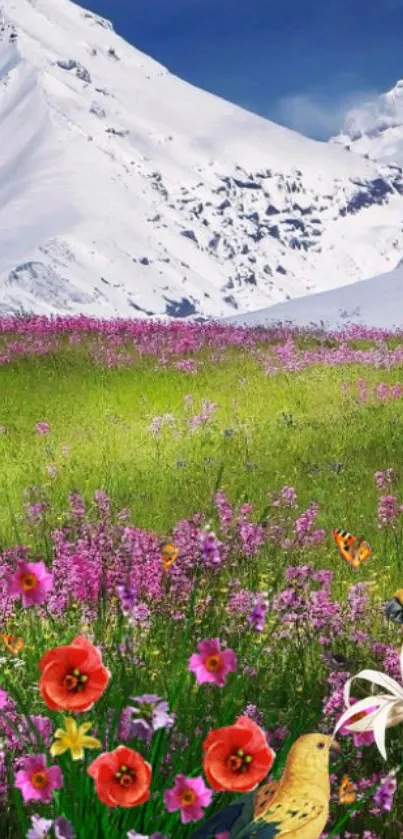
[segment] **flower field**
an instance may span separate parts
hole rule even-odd
[[[336,334],[286,327],[245,329],[224,325],[32,318],[0,320],[0,836],[6,839],[190,839],[207,821],[266,781],[280,780],[296,742],[308,734],[337,739],[341,751],[330,757],[329,819],[302,839],[398,839],[403,833],[403,680],[401,654],[403,611],[403,334],[350,327]],[[250,839],[235,826],[218,823],[205,839]],[[297,839],[299,832],[269,831],[255,836]]]

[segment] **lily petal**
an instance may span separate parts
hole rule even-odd
[[[370,725],[371,719],[376,712],[366,715],[366,717],[361,720],[349,724],[349,719],[357,714],[357,713],[366,712],[368,708],[376,706],[377,710],[387,704],[394,700],[390,697],[381,694],[379,695],[367,697],[349,706],[339,719],[334,731],[334,736],[341,727],[347,724],[352,731],[370,730],[371,726]]]
[[[51,745],[50,750],[49,749],[50,753],[53,757],[59,756],[67,751],[69,747],[61,742],[56,742]]]
[[[61,739],[66,737],[66,731],[62,729],[59,728],[55,731],[53,736],[56,738],[61,738]]]
[[[403,699],[403,687],[394,679],[378,671],[368,669],[364,669],[346,683],[344,691],[346,699],[346,693],[349,697],[349,689],[353,680],[358,678],[367,680],[374,684],[384,688],[391,694],[397,698]],[[348,691],[346,691],[347,685],[348,687]]]
[[[70,739],[71,738],[75,738],[77,734],[77,725],[76,721],[72,718],[70,717],[66,717],[65,720],[65,729]]]
[[[387,727],[392,727],[402,722],[403,720],[403,703],[396,701],[392,705],[390,717],[387,724]]]
[[[391,710],[391,705],[389,704],[380,709],[374,716],[373,731],[376,744],[381,755],[386,760],[387,758],[385,742],[385,737],[387,720]]]
[[[79,736],[84,735],[90,730],[92,726],[92,722],[85,722],[79,726]]]
[[[84,736],[81,740],[82,746],[85,748],[95,749],[96,748],[101,748],[102,746],[101,742],[95,738],[91,736]]]
[[[76,761],[77,760],[83,759],[84,755],[83,745],[82,747],[81,743],[79,744],[78,744],[74,743],[70,748],[72,759]]]

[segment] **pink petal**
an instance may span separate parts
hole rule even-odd
[[[194,804],[194,805],[186,807],[181,809],[181,822],[185,824],[193,821],[197,821],[204,817],[204,812],[202,808],[198,804]]]
[[[191,656],[189,661],[188,668],[191,672],[194,672],[196,668],[200,667],[203,663],[202,659],[200,655],[196,653]]]
[[[53,766],[48,769],[47,773],[49,780],[53,786],[59,788],[63,786],[63,775],[61,770],[59,766]]]
[[[229,648],[222,653],[222,657],[226,668],[230,671],[234,672],[237,668],[237,657],[234,651]]]
[[[6,575],[5,579],[7,588],[7,594],[12,597],[16,597],[21,593],[22,589],[21,582],[18,575]]]
[[[166,808],[169,812],[173,812],[178,809],[179,809],[180,805],[179,799],[174,789],[164,791],[164,803]]]
[[[217,637],[216,639],[206,639],[199,643],[197,647],[200,653],[203,658],[213,655],[219,654],[221,651],[221,645],[220,641]]]

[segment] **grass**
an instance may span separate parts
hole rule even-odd
[[[0,436],[0,538],[3,551],[17,544],[31,544],[34,560],[53,561],[52,529],[66,527],[67,496],[76,489],[86,499],[94,539],[98,520],[91,503],[95,490],[104,490],[112,499],[114,513],[126,507],[130,524],[169,539],[176,523],[201,513],[219,533],[214,495],[221,486],[233,505],[252,502],[255,522],[267,515],[268,495],[286,485],[296,487],[299,507],[293,518],[315,500],[319,506],[318,525],[329,533],[338,526],[368,538],[375,556],[357,573],[340,559],[331,537],[312,548],[301,546],[288,552],[270,543],[248,560],[237,548],[219,574],[206,571],[191,594],[175,603],[171,590],[166,587],[161,607],[151,611],[150,623],[134,632],[116,609],[114,600],[101,594],[97,617],[85,618],[80,602],[70,602],[61,618],[16,608],[5,626],[27,640],[22,658],[5,656],[0,683],[30,713],[48,715],[57,726],[63,723],[59,713],[47,711],[37,691],[37,661],[46,650],[72,640],[86,621],[113,674],[107,693],[84,719],[94,719],[101,740],[105,740],[107,711],[114,710],[110,748],[120,712],[134,694],[153,692],[167,699],[178,720],[174,731],[154,735],[151,747],[134,744],[154,766],[153,802],[131,810],[105,808],[94,795],[93,782],[66,754],[57,760],[65,775],[65,786],[51,805],[21,806],[21,795],[11,784],[4,803],[4,836],[10,839],[25,837],[32,812],[54,818],[61,812],[74,823],[79,839],[125,837],[130,828],[147,835],[158,829],[175,839],[187,839],[192,831],[164,809],[162,794],[178,773],[201,774],[201,743],[208,730],[231,724],[249,703],[259,707],[266,730],[287,726],[289,737],[278,743],[275,771],[279,774],[292,738],[323,725],[323,704],[330,691],[316,633],[309,627],[282,639],[276,615],[270,612],[264,633],[245,632],[244,618],[227,611],[233,578],[252,593],[267,589],[271,596],[287,587],[284,575],[288,566],[306,564],[333,571],[332,598],[344,608],[349,587],[360,581],[376,585],[361,623],[371,636],[358,650],[351,633],[340,638],[339,650],[357,657],[358,666],[375,666],[370,641],[398,645],[398,629],[382,621],[379,605],[402,585],[401,527],[378,529],[376,512],[379,494],[373,472],[393,466],[398,478],[393,492],[403,501],[403,399],[358,401],[356,381],[364,377],[370,390],[380,381],[393,385],[402,378],[399,366],[388,369],[352,364],[334,367],[318,364],[296,372],[284,370],[267,376],[259,352],[269,357],[276,342],[267,339],[250,348],[205,349],[194,356],[200,366],[196,374],[177,371],[170,360],[162,369],[154,356],[136,356],[133,365],[109,368],[94,361],[85,341],[78,346],[62,344],[46,355],[16,357],[0,369],[1,423],[6,429]],[[239,668],[224,688],[198,685],[186,665],[199,640],[219,637],[237,652]],[[385,770],[374,746],[367,748],[361,764],[349,740],[338,770],[366,777]],[[369,827],[392,839],[402,834],[397,809],[380,817],[359,816],[345,826],[351,832]],[[46,520],[35,527],[26,522],[26,507],[37,493],[47,498]],[[217,406],[209,420],[192,430],[190,419],[201,412],[204,400]],[[316,348],[318,340],[307,335],[297,340],[297,352]],[[171,416],[157,433],[150,432],[152,421],[167,414]],[[339,824],[346,810],[333,803],[332,826]],[[51,433],[40,437],[34,427],[40,421],[49,423]],[[358,339],[350,345],[366,351],[375,341]],[[117,651],[127,637],[134,649],[125,655]],[[391,748],[396,763],[400,753],[396,735]],[[392,350],[401,343],[393,336],[388,339]],[[167,750],[174,754],[170,763],[164,763]],[[181,619],[173,619],[175,609],[184,613]],[[224,795],[217,804],[233,799]],[[70,530],[70,542],[79,537]]]
[[[116,506],[128,507],[137,524],[164,532],[174,521],[201,509],[208,503],[218,469],[223,467],[225,488],[233,499],[245,494],[257,505],[265,504],[268,490],[287,480],[296,482],[303,502],[314,494],[324,511],[327,526],[348,516],[352,528],[360,527],[374,498],[372,472],[383,464],[399,462],[403,436],[403,417],[400,402],[362,406],[341,397],[341,382],[354,382],[361,375],[359,369],[312,368],[300,374],[284,373],[270,379],[258,363],[240,355],[220,365],[207,364],[195,377],[174,370],[156,371],[152,362],[125,369],[105,370],[78,359],[52,357],[40,361],[30,358],[1,370],[1,421],[8,431],[0,437],[2,468],[0,482],[14,513],[20,510],[24,491],[30,485],[47,484],[55,511],[64,509],[67,493],[76,487],[88,497],[99,487],[111,493]],[[187,414],[197,413],[204,398],[218,405],[217,413],[204,431],[184,432],[184,399],[188,393],[193,397],[194,409]],[[148,429],[153,417],[171,414],[179,425],[176,433],[168,427],[155,439]],[[3,545],[15,539],[7,506],[2,505],[0,520]],[[399,381],[398,370],[381,376],[373,369],[364,371],[367,381]],[[35,423],[41,419],[50,423],[51,435],[42,439],[35,434]],[[61,470],[57,481],[50,482],[46,468],[51,462]],[[329,467],[338,461],[344,464],[339,476]],[[66,459],[61,452],[65,445],[71,452]]]

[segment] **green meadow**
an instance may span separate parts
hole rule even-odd
[[[154,359],[132,367],[108,370],[66,353],[43,359],[28,358],[0,369],[1,421],[7,431],[0,436],[2,504],[0,513],[2,544],[12,544],[27,487],[45,485],[55,511],[63,511],[68,493],[77,488],[87,499],[100,487],[111,494],[115,506],[128,508],[136,525],[165,533],[175,521],[209,507],[218,474],[222,475],[221,484],[233,501],[246,497],[260,509],[267,504],[267,493],[288,483],[295,486],[302,503],[315,499],[320,505],[322,527],[346,526],[354,532],[364,528],[369,539],[378,539],[373,513],[376,496],[373,471],[393,465],[399,473],[403,440],[403,402],[396,400],[364,404],[342,392],[343,382],[353,386],[361,376],[372,386],[381,381],[392,385],[400,380],[399,369],[388,372],[360,366],[330,368],[325,366],[267,376],[259,363],[238,352],[229,352],[227,358],[218,364],[207,363],[195,376],[174,370],[156,370]],[[200,411],[203,399],[218,406],[211,420],[193,432],[188,426],[189,418]],[[152,419],[170,414],[176,424],[166,423],[158,434],[150,433]],[[48,421],[51,431],[44,439],[35,434],[35,422]],[[58,468],[58,480],[51,480],[46,470],[51,463]],[[185,397],[192,396],[192,409],[186,408]],[[332,549],[329,561],[337,567]],[[69,454],[63,457],[63,447],[68,447]]]
[[[176,369],[170,358],[162,367],[154,355],[136,355],[133,364],[107,367],[87,353],[85,342],[70,347],[62,343],[46,354],[12,358],[0,368],[0,540],[5,570],[12,546],[28,545],[30,562],[44,561],[50,570],[54,559],[54,531],[68,527],[66,540],[82,546],[67,513],[70,493],[80,493],[87,506],[89,527],[98,528],[93,496],[100,489],[111,498],[113,527],[122,509],[130,526],[151,533],[158,543],[175,542],[174,527],[198,514],[230,551],[218,570],[200,569],[176,605],[168,572],[158,580],[165,594],[157,606],[143,593],[149,620],[137,625],[119,612],[115,592],[102,590],[94,609],[72,595],[62,613],[23,608],[19,600],[5,616],[2,630],[23,637],[26,646],[18,657],[6,651],[0,661],[0,687],[13,697],[21,714],[47,716],[55,727],[62,725],[63,715],[46,709],[37,688],[41,655],[83,633],[100,645],[112,678],[107,692],[82,719],[92,721],[105,750],[116,748],[120,713],[132,697],[151,692],[167,700],[177,719],[173,728],[157,730],[150,744],[134,740],[130,743],[154,768],[151,800],[137,808],[108,808],[98,801],[86,769],[99,752],[86,752],[84,763],[73,762],[65,753],[58,761],[66,782],[49,803],[24,802],[13,782],[13,760],[21,757],[21,751],[5,743],[6,765],[1,811],[6,839],[24,839],[33,813],[52,820],[61,814],[71,821],[78,839],[153,836],[157,830],[170,839],[188,839],[199,824],[186,824],[164,807],[164,790],[172,787],[179,772],[191,778],[202,774],[202,741],[209,731],[232,723],[251,705],[265,730],[273,732],[274,778],[280,777],[290,745],[302,732],[331,731],[343,708],[333,716],[323,708],[337,686],[321,655],[324,647],[352,659],[351,676],[368,666],[386,672],[373,644],[399,652],[400,628],[384,619],[383,604],[403,583],[402,525],[398,514],[390,525],[380,527],[377,512],[380,495],[392,494],[403,504],[403,398],[376,398],[374,388],[381,383],[391,387],[403,382],[401,366],[314,363],[300,370],[279,369],[273,376],[266,372],[259,353],[270,357],[274,342],[268,339],[251,348],[230,347],[191,354],[199,368],[193,373]],[[386,767],[374,744],[357,750],[348,736],[333,772],[331,815],[326,836],[396,839],[402,834],[400,782],[392,811],[369,814],[365,796],[401,759],[401,728],[386,736],[391,756]],[[329,595],[346,622],[338,638],[328,622],[322,630],[305,615],[290,625],[283,621],[288,610],[269,606],[263,630],[254,633],[241,606],[230,606],[231,594],[241,590],[271,599],[290,587],[286,568],[306,565],[334,573]],[[235,511],[245,504],[253,505],[251,520],[266,529],[278,519],[271,495],[285,487],[294,487],[299,506],[286,514],[288,526],[314,502],[319,506],[315,526],[326,533],[315,545],[302,542],[285,548],[268,538],[250,557],[221,530],[215,498],[221,488]],[[216,637],[237,653],[238,667],[224,686],[198,684],[187,664],[199,641]],[[351,568],[340,556],[332,536],[334,528],[343,528],[368,541],[374,554],[359,570]],[[357,800],[351,808],[338,802],[338,785],[346,772],[357,786]],[[352,616],[349,593],[359,583],[368,584],[366,605]],[[395,473],[393,489],[379,490],[373,475],[392,467]],[[30,505],[46,500],[46,513],[35,523],[29,515]],[[207,816],[233,799],[230,792],[215,795]],[[296,338],[295,355],[317,345],[307,337]],[[360,399],[359,379],[365,379],[368,401]],[[49,433],[38,434],[36,423],[48,423]],[[373,341],[360,341],[360,349],[371,348]],[[34,739],[31,752],[44,751]],[[113,530],[109,550],[119,539]],[[367,633],[360,643],[354,632]],[[173,567],[180,568],[181,552]],[[130,652],[121,649],[130,640]]]

